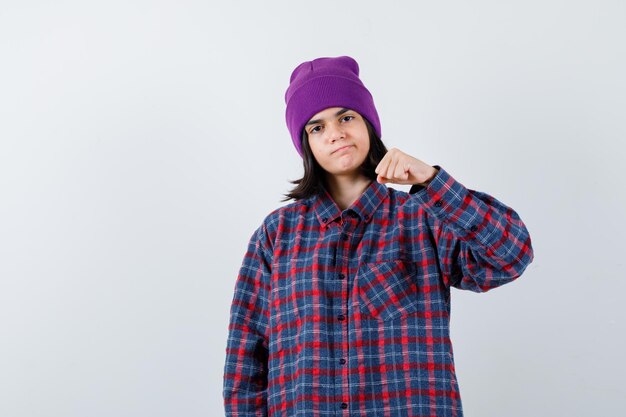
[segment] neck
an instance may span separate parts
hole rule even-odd
[[[370,184],[372,180],[362,175],[326,175],[326,184],[329,192],[335,202],[342,211],[351,206],[362,194]]]

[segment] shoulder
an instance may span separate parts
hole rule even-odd
[[[394,188],[389,185],[388,200],[388,204],[391,210],[395,212],[416,210],[419,209],[419,205],[414,197],[416,196],[409,192]]]
[[[410,197],[411,196],[408,192],[388,186],[389,193],[389,197],[390,199],[398,204],[402,204],[406,202]]]
[[[304,213],[309,212],[311,205],[311,198],[307,199],[297,200],[274,209],[266,214],[262,222],[262,226],[265,226],[269,230],[274,230],[283,222],[288,222],[294,219],[296,219]]]
[[[262,239],[272,248],[277,236],[282,230],[288,229],[300,220],[304,216],[310,213],[312,205],[312,198],[309,198],[300,200],[294,201],[272,210],[266,214],[255,232],[257,238]]]
[[[426,209],[423,200],[423,195],[426,191],[422,188],[416,190],[413,186],[410,191],[405,191],[389,187],[389,210],[391,215],[397,223],[402,229],[409,230],[420,234],[424,229],[428,229],[432,230],[435,226],[436,218],[430,215]]]

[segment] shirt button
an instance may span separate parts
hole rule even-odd
[[[341,363],[339,364],[345,364],[346,362],[347,361],[343,358],[341,358],[339,362]]]
[[[321,220],[325,223],[329,220],[327,219],[329,218],[325,217]]]
[[[476,225],[472,225],[470,228],[471,231],[475,231],[477,230],[477,226]]]
[[[347,239],[348,241],[348,236],[344,234],[342,236],[342,240],[346,241]]]
[[[346,318],[345,317],[344,315],[340,315],[336,318],[338,318],[338,320],[342,321]]]
[[[437,201],[433,204],[437,207],[441,207],[442,203],[440,200]]]
[[[342,409],[346,409],[348,406],[348,404],[344,402],[342,404],[341,402],[341,407]]]
[[[339,274],[338,275],[339,279],[344,279],[345,277],[345,275],[341,273]]]

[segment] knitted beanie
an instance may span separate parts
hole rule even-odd
[[[290,84],[285,93],[286,109],[286,123],[297,151],[303,157],[301,144],[303,128],[310,119],[317,113],[329,107],[343,107],[356,111],[370,122],[379,138],[381,137],[381,130],[379,118],[371,94],[360,80],[358,63],[352,58],[348,56],[324,57],[301,63],[293,71],[290,78]]]

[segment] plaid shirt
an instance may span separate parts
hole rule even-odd
[[[488,194],[466,188],[437,164],[438,172],[427,185],[414,185],[408,193],[373,181],[350,207],[341,211],[324,188],[319,196],[293,202],[270,213],[252,236],[234,287],[224,369],[223,394],[226,416],[312,417],[349,416],[385,417],[448,416],[462,417],[463,413],[449,332],[450,314],[450,287],[478,292],[483,292],[515,280],[534,258],[528,230],[516,212]]]

